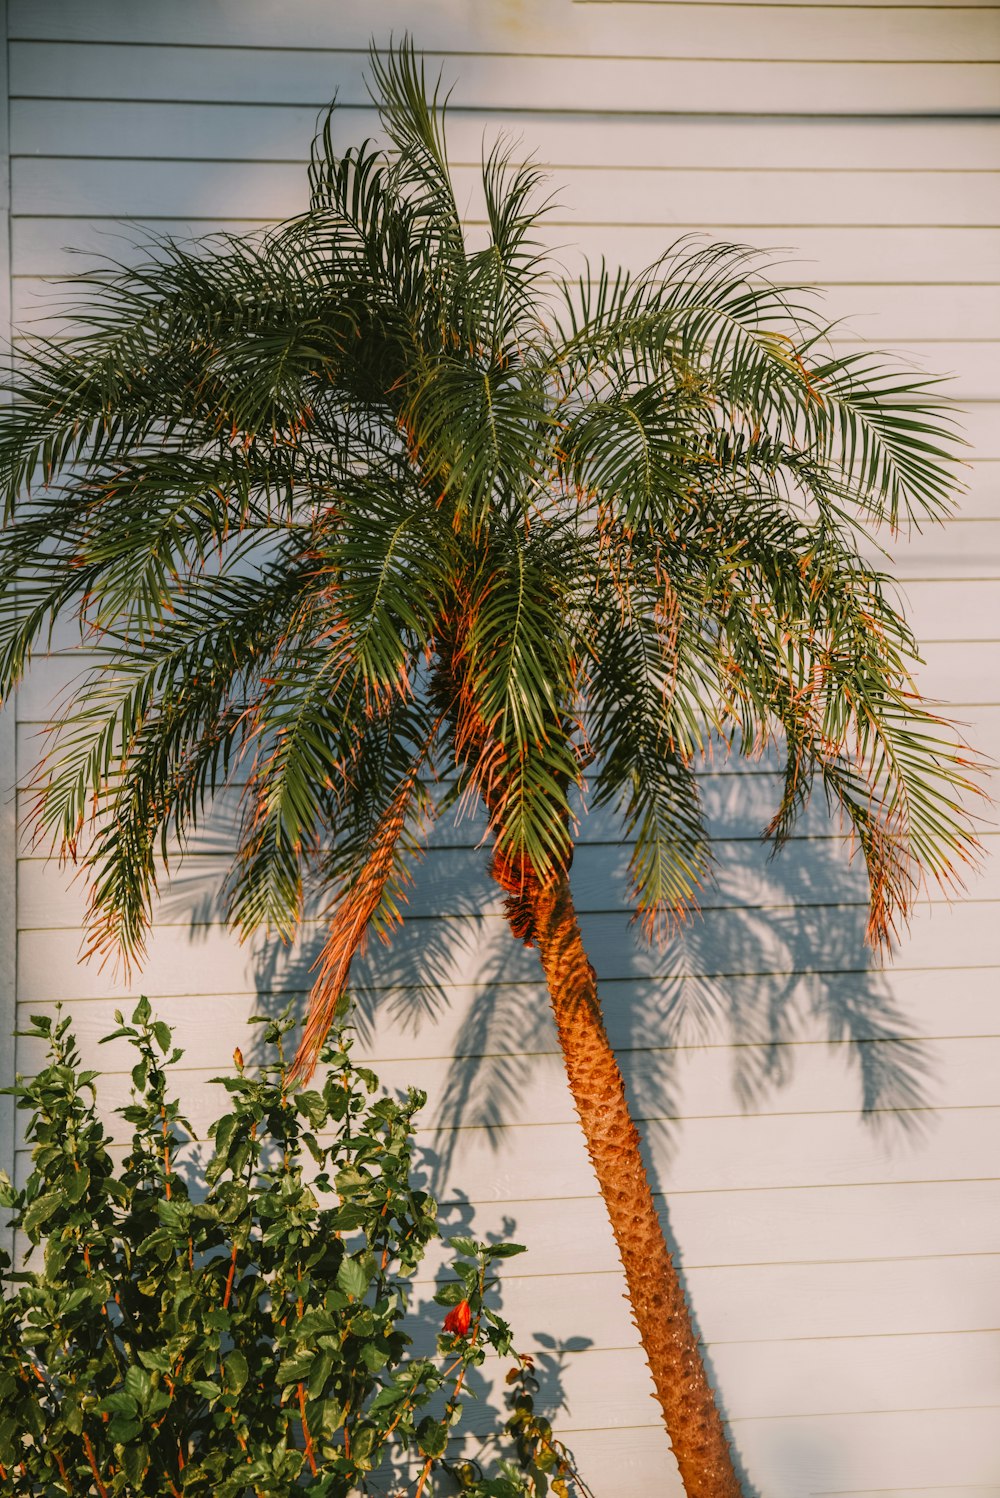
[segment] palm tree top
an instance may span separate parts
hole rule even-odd
[[[447,167],[443,101],[409,42],[371,59],[372,90],[387,140],[334,150],[332,109],[313,145],[308,212],[256,238],[157,243],[145,264],[102,268],[77,278],[78,320],[65,340],[26,339],[0,417],[0,474],[8,522],[0,540],[0,693],[10,693],[58,619],[72,618],[97,664],[64,712],[36,780],[38,827],[88,865],[93,949],[139,955],[167,839],[186,835],[222,784],[244,784],[242,829],[228,889],[233,923],[295,932],[309,880],[342,900],[322,970],[336,986],[368,924],[394,920],[426,819],[464,798],[486,802],[500,875],[513,900],[569,865],[577,791],[619,810],[637,911],[650,927],[689,908],[712,869],[694,764],[711,744],[745,756],[779,745],[785,779],[768,835],[783,840],[818,782],[861,849],[871,886],[870,941],[886,942],[906,917],[923,876],[953,881],[976,851],[966,806],[976,768],[956,731],[916,693],[910,673],[919,651],[873,543],[874,533],[941,519],[955,505],[958,442],[952,409],[933,383],[875,352],[835,353],[812,293],[776,282],[759,252],[686,238],[637,276],[599,266],[568,280],[543,250],[543,173],[501,139],[482,162],[487,243],[470,248]]]

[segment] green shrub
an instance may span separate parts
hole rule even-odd
[[[353,1063],[342,1016],[325,1051],[325,1081],[312,1091],[290,1086],[282,1042],[290,1019],[263,1021],[273,1060],[250,1071],[236,1051],[236,1075],[220,1079],[231,1107],[208,1131],[214,1150],[206,1161],[168,1088],[167,1068],[182,1055],[145,998],[109,1039],[124,1038],[137,1052],[131,1104],[119,1110],[133,1130],[123,1164],[117,1167],[95,1105],[94,1071],[82,1071],[69,1019],[34,1016],[30,1034],[48,1042],[48,1066],[13,1092],[25,1111],[34,1167],[23,1191],[2,1178],[0,1198],[35,1252],[0,1304],[0,1471],[4,1493],[205,1498],[368,1492],[410,1490],[427,1498],[437,1480],[481,1498],[568,1493],[577,1480],[564,1450],[532,1408],[532,1361],[513,1352],[510,1329],[489,1303],[495,1262],[522,1251],[518,1245],[453,1238],[454,1275],[433,1298],[448,1309],[435,1357],[415,1356],[403,1325],[415,1271],[437,1230],[435,1201],[411,1181],[412,1120],[425,1097],[412,1089],[404,1103],[379,1095],[376,1076]],[[468,1372],[483,1362],[489,1348],[514,1361],[508,1380],[513,1411],[504,1434],[512,1460],[498,1459],[488,1476],[477,1463],[447,1461],[449,1438],[459,1433]]]

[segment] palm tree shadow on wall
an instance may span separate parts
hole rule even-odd
[[[747,801],[735,832],[719,820],[716,881],[704,894],[702,910],[660,946],[646,944],[630,927],[624,896],[627,851],[586,823],[573,874],[584,937],[598,972],[608,1029],[620,1059],[668,1241],[683,1271],[684,1246],[672,1232],[669,1213],[670,1174],[686,1119],[703,1110],[687,1085],[690,1064],[708,1048],[730,1059],[734,1113],[783,1112],[782,1098],[804,1056],[828,1047],[830,1067],[853,1072],[859,1114],[871,1129],[891,1139],[922,1135],[932,1116],[933,1057],[892,994],[889,981],[864,943],[866,892],[864,873],[829,826],[793,841],[776,858],[747,830],[769,776],[739,776],[738,794]],[[547,1099],[568,1097],[536,954],[513,944],[488,875],[486,849],[469,850],[469,833],[442,828],[416,878],[409,913],[387,946],[373,939],[351,973],[360,1041],[378,1057],[383,1033],[420,1035],[447,1026],[437,1055],[451,1054],[441,1093],[429,1106],[436,1124],[422,1142],[422,1167],[431,1191],[444,1200],[445,1232],[475,1230],[475,1208],[454,1190],[458,1146],[464,1132],[475,1129],[496,1151],[519,1118],[519,1100],[533,1087]],[[255,973],[259,1006],[267,1012],[304,999],[323,938],[322,923],[291,952],[274,941],[260,948]],[[553,1418],[564,1405],[562,1349],[554,1343],[539,1366],[539,1408]],[[209,916],[217,897],[204,894],[191,906],[192,885],[184,896],[195,920]],[[514,1328],[544,1345],[547,1329]],[[756,1491],[743,1472],[744,1491]]]

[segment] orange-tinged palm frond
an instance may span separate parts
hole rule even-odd
[[[324,947],[313,969],[317,974],[309,999],[306,1022],[290,1074],[290,1078],[307,1081],[312,1074],[347,982],[350,966],[356,953],[364,950],[370,925],[391,879],[399,875],[396,854],[411,806],[419,773],[419,765],[415,765],[398,789],[380,821],[369,856],[337,905]]]

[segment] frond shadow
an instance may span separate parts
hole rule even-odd
[[[717,882],[705,892],[703,908],[660,948],[646,946],[630,927],[621,878],[626,851],[609,843],[580,852],[574,876],[585,941],[597,968],[610,1038],[619,1055],[667,1237],[683,1274],[684,1248],[672,1231],[669,1212],[670,1168],[689,1116],[711,1110],[691,1094],[688,1075],[695,1058],[709,1050],[730,1060],[731,1114],[781,1110],[805,1057],[825,1050],[839,1091],[836,1111],[843,1112],[843,1068],[853,1079],[858,1112],[870,1127],[895,1140],[917,1139],[932,1119],[933,1056],[896,1000],[888,977],[864,945],[865,897],[863,874],[834,835],[798,839],[772,860],[740,823],[738,838],[718,844]],[[373,937],[352,970],[355,1026],[364,1049],[377,1058],[385,1036],[412,1038],[415,1055],[442,1057],[443,1083],[428,1107],[434,1127],[421,1131],[421,1167],[429,1190],[445,1200],[446,1231],[475,1230],[475,1211],[452,1183],[462,1132],[479,1129],[496,1152],[521,1118],[537,1123],[539,1101],[561,1123],[571,1119],[551,1016],[535,953],[512,941],[488,878],[486,849],[461,853],[459,878],[447,866],[460,858],[455,848],[433,851],[419,868],[407,915],[386,946]],[[291,949],[265,942],[255,957],[258,1006],[268,1012],[304,1002],[324,934],[317,924]],[[572,1348],[545,1348],[543,1327],[534,1332],[544,1407],[559,1412],[563,1361]],[[213,913],[212,895],[190,884],[177,896],[204,919]],[[418,1335],[431,1337],[438,1308],[430,1306]]]

